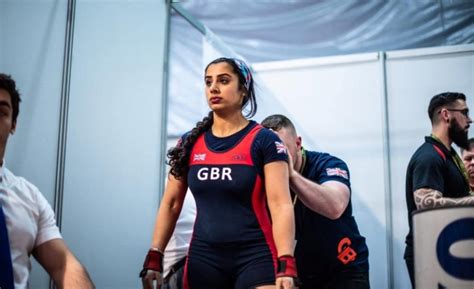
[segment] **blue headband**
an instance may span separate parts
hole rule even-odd
[[[235,58],[233,58],[234,63],[235,62],[243,76],[244,76],[245,81],[244,85],[247,91],[249,92],[250,90],[250,84],[252,79],[252,75],[250,69],[247,64],[243,61]]]

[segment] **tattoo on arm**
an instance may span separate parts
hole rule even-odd
[[[440,207],[454,206],[465,205],[470,205],[474,204],[474,196],[469,196],[461,198],[451,198],[443,197],[442,193],[436,190],[424,188],[420,188],[414,192],[414,198],[417,209],[433,208]]]

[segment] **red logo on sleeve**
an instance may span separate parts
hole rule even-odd
[[[337,258],[345,265],[355,260],[357,255],[357,253],[350,247],[351,243],[351,240],[347,237],[345,237],[339,242],[338,247],[338,256]]]

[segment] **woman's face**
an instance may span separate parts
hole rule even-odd
[[[244,93],[240,88],[238,76],[227,62],[220,62],[209,66],[206,72],[205,79],[207,101],[210,109],[216,112],[232,112],[241,110]]]

